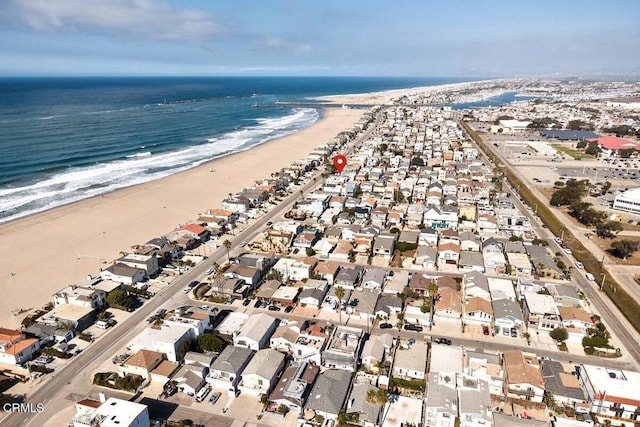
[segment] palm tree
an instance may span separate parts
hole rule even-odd
[[[338,305],[339,319],[341,325],[342,323],[341,317],[342,307],[342,302],[345,295],[345,291],[343,287],[339,286],[338,285],[335,289],[335,295],[338,299]]]
[[[384,423],[385,414],[384,412],[386,403],[388,402],[389,397],[388,393],[386,389],[381,389],[371,388],[367,393],[366,402],[371,405],[382,406],[383,416],[380,424],[383,425]]]
[[[430,330],[431,330],[434,322],[433,321],[434,314],[435,308],[435,300],[438,292],[438,288],[437,283],[433,281],[428,286],[428,293],[430,297]]]
[[[223,243],[223,247],[226,249],[227,253],[228,261],[230,265],[230,249],[232,245],[232,244],[227,238]]]

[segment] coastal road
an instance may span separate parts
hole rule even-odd
[[[577,283],[589,301],[596,309],[609,329],[613,332],[624,348],[635,360],[636,366],[640,366],[640,350],[637,332],[626,320],[624,316],[610,300],[599,290],[598,285],[586,279],[583,274],[579,273],[572,276],[573,282]],[[550,242],[550,247],[561,253],[569,265],[575,265],[575,259],[567,257],[559,245],[553,240],[553,236],[548,229],[542,227],[540,220],[536,215],[532,215],[529,209],[522,203],[516,189],[511,188],[508,184],[506,187],[514,197],[510,197],[522,211],[531,219],[532,229],[539,236],[548,238]],[[484,143],[483,146],[497,156],[505,168],[509,168],[523,182],[527,182],[526,178],[512,165],[505,159],[500,151],[495,149],[488,143]],[[479,148],[481,155],[488,164],[492,164],[483,151]],[[556,215],[558,219],[564,222],[564,218]],[[545,200],[537,196],[540,201]]]
[[[90,345],[80,354],[69,360],[67,364],[59,368],[52,374],[48,375],[35,391],[26,397],[26,402],[36,404],[42,402],[46,404],[43,412],[34,414],[20,413],[10,413],[0,420],[0,424],[12,426],[40,426],[71,403],[67,398],[70,394],[83,395],[91,391],[91,382],[94,371],[103,363],[112,358],[114,354],[128,343],[147,326],[145,320],[191,282],[204,276],[206,271],[214,262],[222,263],[226,257],[226,249],[220,247],[212,252],[209,258],[175,279],[169,286],[148,301],[128,318],[110,330]],[[230,239],[233,246],[237,246],[244,241],[248,241],[266,229],[266,222],[281,215],[305,194],[322,184],[321,173],[317,174],[283,201],[276,207]],[[369,126],[368,130],[349,143],[348,147],[353,147],[369,137],[376,126]],[[379,123],[381,115],[377,118]]]

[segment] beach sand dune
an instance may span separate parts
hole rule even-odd
[[[0,225],[0,287],[2,295],[0,299],[0,327],[18,327],[25,314],[14,316],[12,311],[20,309],[37,309],[52,300],[52,294],[66,286],[83,282],[88,275],[94,275],[133,245],[140,244],[174,229],[177,225],[196,218],[198,214],[209,208],[217,208],[225,197],[289,165],[292,161],[303,158],[316,146],[327,142],[341,131],[349,128],[363,115],[363,110],[331,108],[326,110],[323,118],[312,126],[294,134],[269,142],[242,153],[235,154],[159,180],[119,190],[101,197],[92,198]]]

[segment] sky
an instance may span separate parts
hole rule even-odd
[[[384,76],[503,77],[526,76],[640,76],[640,0],[538,0],[534,1],[464,0],[430,1],[424,0],[321,0],[14,0],[0,0],[0,76],[208,76],[212,75],[259,76]]]

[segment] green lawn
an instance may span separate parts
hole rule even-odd
[[[560,144],[551,144],[553,148],[560,152],[570,156],[576,159],[580,158],[581,159],[593,159],[594,157],[581,151],[574,149],[573,148],[564,146]]]

